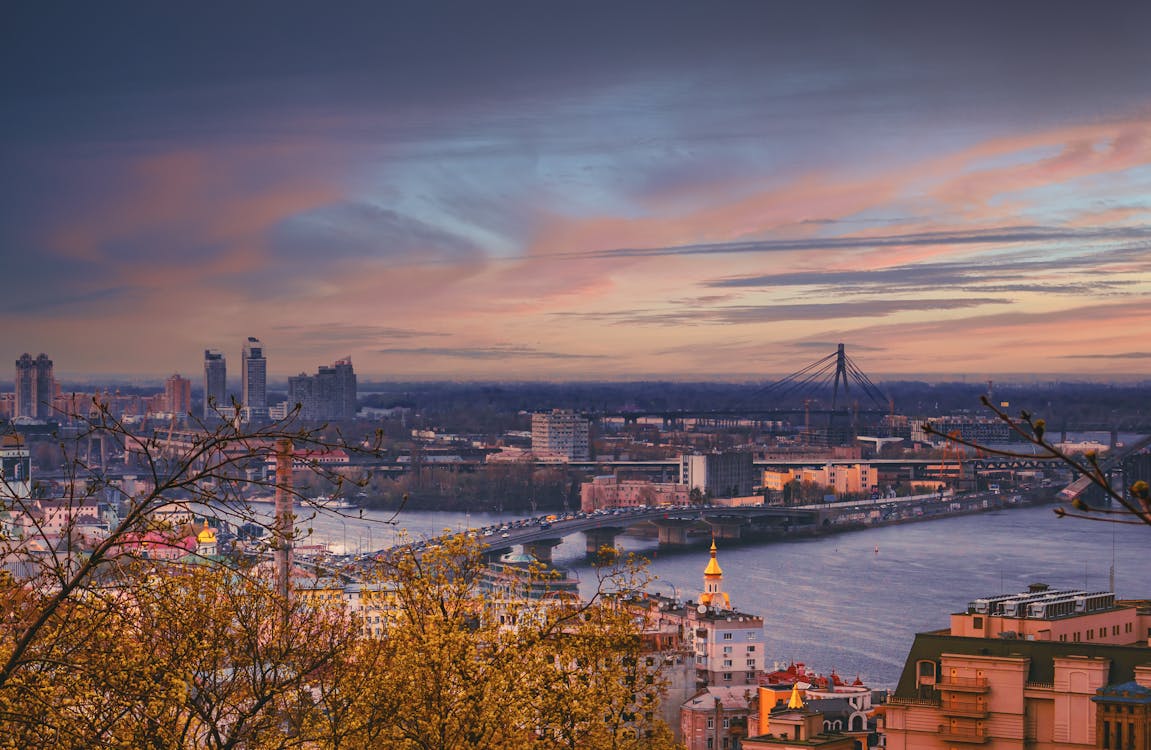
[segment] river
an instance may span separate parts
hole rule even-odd
[[[1114,558],[1116,593],[1122,598],[1151,597],[1151,528],[1056,518],[1049,506],[1007,510],[781,542],[719,548],[718,559],[724,571],[723,587],[737,609],[764,617],[767,662],[802,661],[821,672],[833,670],[852,680],[857,674],[871,687],[894,687],[915,632],[948,627],[948,614],[965,608],[970,599],[1024,590],[1029,583],[1040,581],[1055,587],[1107,590]],[[496,514],[404,511],[389,525],[390,514],[368,510],[364,520],[317,517],[308,522],[316,542],[353,551],[388,546],[407,535],[418,538],[514,518]],[[687,551],[661,552],[651,540],[622,536],[618,544],[626,550],[650,556],[655,591],[692,600],[699,595],[708,555],[704,544]],[[578,573],[585,594],[594,588],[594,569],[586,562],[584,536],[576,533],[554,550],[555,563]]]

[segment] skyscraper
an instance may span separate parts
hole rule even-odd
[[[337,418],[354,418],[358,410],[357,397],[357,382],[350,356],[336,361],[333,366],[334,371],[333,416]]]
[[[165,380],[165,390],[164,407],[167,412],[178,415],[186,415],[190,410],[190,394],[191,384],[189,380],[184,378],[177,373]]]
[[[15,416],[46,420],[51,417],[55,392],[55,383],[53,375],[53,362],[43,353],[34,359],[26,352],[16,361],[15,396]]]
[[[266,360],[264,356],[264,348],[260,340],[254,337],[248,337],[243,347],[242,358],[242,404],[247,419],[263,419],[268,417],[266,391]]]
[[[314,420],[354,418],[357,410],[357,384],[350,357],[346,357],[329,366],[320,366],[313,377],[303,373],[289,378],[289,406],[300,405],[301,409],[300,414],[301,418]]]
[[[228,406],[226,388],[226,361],[223,354],[219,350],[207,349],[204,353],[204,401],[203,414],[206,419],[214,414],[214,408],[220,408]]]
[[[34,363],[30,354],[26,353],[16,360],[15,385],[15,408],[13,416],[18,418],[23,417],[34,418],[36,401],[35,396],[35,376]]]

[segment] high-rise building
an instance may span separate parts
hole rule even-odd
[[[52,416],[52,406],[55,395],[55,383],[53,375],[53,362],[43,353],[34,359],[26,352],[16,362],[15,395],[15,416],[46,420]]]
[[[247,419],[267,419],[266,372],[266,363],[263,344],[256,337],[248,337],[243,346],[242,359],[242,377],[241,400]]]
[[[680,456],[680,483],[688,486],[692,490],[698,490],[708,496],[718,498],[742,497],[750,495],[755,484],[756,480],[752,454],[747,452],[730,452],[725,453],[690,454]]]
[[[230,406],[227,401],[226,382],[226,361],[224,356],[219,350],[207,349],[204,353],[204,398],[203,417],[208,418],[214,415],[215,410]]]
[[[559,457],[571,460],[588,460],[590,455],[589,446],[589,423],[587,419],[569,410],[556,409],[549,413],[536,413],[532,415],[532,452],[541,457]]]
[[[350,357],[336,361],[332,366],[320,366],[313,377],[304,373],[289,378],[288,389],[289,408],[294,408],[295,404],[300,404],[300,417],[308,420],[346,419],[354,417],[357,410],[357,384]]]
[[[164,394],[164,411],[179,415],[185,415],[190,411],[191,401],[191,381],[184,378],[177,373],[166,379]]]
[[[334,416],[338,418],[351,418],[355,416],[358,410],[357,395],[357,382],[350,356],[338,360],[332,365],[334,382],[333,394]]]
[[[15,406],[14,417],[23,417],[34,418],[36,402],[35,395],[35,376],[34,363],[30,354],[26,353],[16,360],[15,385]]]

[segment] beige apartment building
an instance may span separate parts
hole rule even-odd
[[[763,474],[762,483],[767,490],[782,491],[785,485],[792,481],[809,482],[826,488],[835,495],[859,494],[872,492],[879,487],[879,470],[868,463],[839,464],[829,463],[820,468],[806,468],[781,471],[766,470]]]
[[[1109,750],[1151,750],[1148,740],[1151,711],[1151,649],[1147,648],[1151,625],[1151,607],[1147,601],[1117,601],[1113,593],[1050,589],[1038,583],[1023,593],[976,599],[965,611],[951,615],[950,629],[917,634],[896,690],[883,710],[883,729],[888,750],[959,750],[975,746],[1036,750],[1086,748]]]
[[[590,456],[590,423],[586,418],[570,410],[555,409],[550,412],[532,414],[532,452],[541,458],[557,458],[572,461],[581,461],[588,460]]]

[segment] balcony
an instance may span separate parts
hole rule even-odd
[[[949,742],[973,744],[986,744],[989,740],[985,730],[980,730],[961,728],[953,728],[943,725],[939,725],[937,734],[940,739]]]
[[[936,708],[940,706],[940,700],[937,698],[913,697],[908,697],[890,696],[887,701],[888,705],[914,706],[923,707]]]
[[[936,685],[937,689],[944,690],[977,694],[984,694],[989,692],[989,686],[986,678],[978,677],[967,677],[943,676]]]
[[[963,700],[947,700],[946,698],[940,701],[940,709],[942,714],[949,717],[955,717],[981,719],[986,719],[989,715],[989,711],[986,705],[982,702]]]

